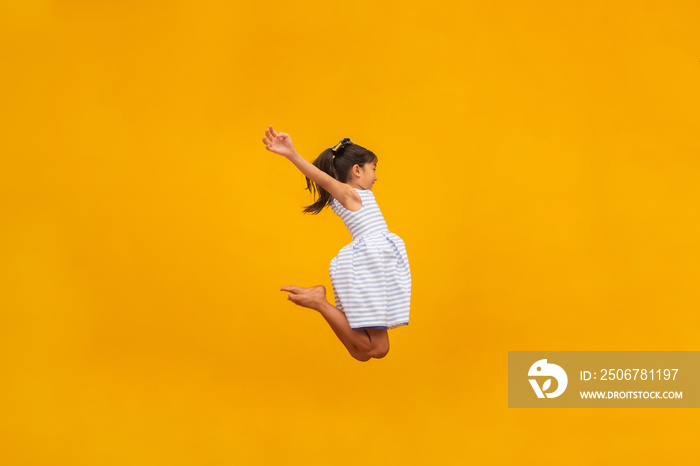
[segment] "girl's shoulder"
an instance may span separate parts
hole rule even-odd
[[[331,205],[338,209],[345,211],[353,212],[357,212],[361,210],[364,203],[363,198],[372,192],[369,190],[363,190],[359,188],[352,188],[351,193],[344,203],[335,198],[331,201]],[[355,192],[355,196],[352,195],[352,190],[356,191]]]

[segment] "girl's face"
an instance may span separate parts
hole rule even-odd
[[[361,168],[360,166],[361,174],[359,181],[358,179],[358,184],[364,189],[371,190],[373,185],[377,180],[376,171],[377,165],[376,161],[371,163],[365,163]]]

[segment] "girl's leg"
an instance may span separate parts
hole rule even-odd
[[[355,330],[351,328],[344,312],[329,303],[326,298],[326,290],[324,286],[319,285],[309,288],[290,286],[281,287],[281,291],[289,292],[288,299],[298,305],[317,310],[329,324],[337,336],[353,357],[361,361],[366,361],[372,358],[381,358],[385,356],[389,349],[388,331],[375,329],[365,330]]]

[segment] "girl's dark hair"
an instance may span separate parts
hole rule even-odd
[[[347,182],[348,176],[351,168],[356,164],[363,168],[365,163],[372,163],[378,161],[377,156],[372,152],[356,144],[351,142],[341,145],[336,149],[334,154],[333,149],[329,148],[325,150],[313,161],[313,165],[337,180],[343,182]],[[303,213],[307,213],[318,214],[332,202],[332,195],[319,185],[306,177],[307,189],[313,193],[315,198],[318,192],[318,199],[312,204],[304,208]]]

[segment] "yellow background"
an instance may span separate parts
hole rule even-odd
[[[684,463],[696,457],[697,412],[671,409],[521,410],[507,408],[507,350],[699,350],[699,212],[700,4],[696,1],[424,1],[420,2],[69,1],[8,0],[0,5],[1,98],[0,151],[0,463],[4,465],[471,464]],[[302,215],[300,207],[312,202],[302,175],[288,161],[265,150],[261,140],[269,124],[291,135],[298,151],[310,160],[345,136],[374,151],[380,160],[374,191],[391,230],[406,241],[413,278],[411,325],[390,331],[391,350],[386,358],[363,363],[352,359],[319,314],[288,302],[280,285],[327,285],[329,260],[352,238],[329,209],[318,216]]]

